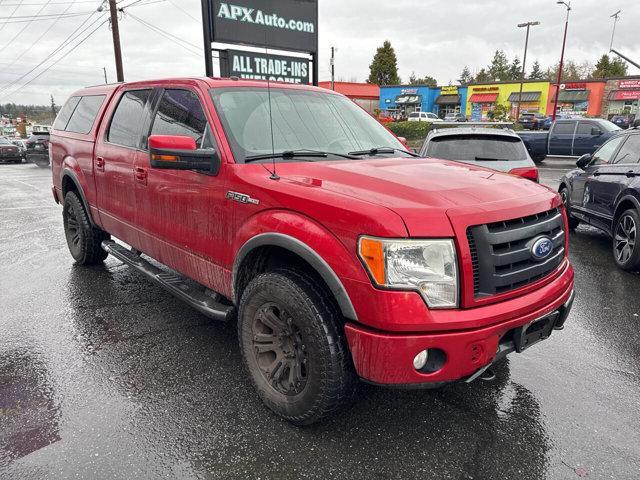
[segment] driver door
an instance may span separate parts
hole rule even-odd
[[[151,168],[148,153],[138,159],[135,166],[136,200],[145,242],[143,251],[161,262],[217,291],[223,291],[219,269],[222,262],[221,254],[228,248],[229,236],[228,222],[225,217],[231,207],[226,206],[224,168],[224,161],[217,176],[208,172]],[[198,148],[218,150],[209,119],[199,92],[194,89],[180,86],[159,89],[148,134],[144,141],[146,147],[149,135],[173,135],[188,136],[194,139]]]

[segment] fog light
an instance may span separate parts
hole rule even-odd
[[[413,361],[413,365],[416,370],[420,370],[424,368],[428,360],[429,355],[428,354],[429,350],[423,350],[415,356]]]

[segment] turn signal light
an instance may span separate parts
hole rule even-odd
[[[381,241],[376,239],[365,237],[361,237],[359,244],[359,250],[360,256],[367,266],[370,272],[377,284],[381,285],[385,284],[385,266],[383,249],[383,245]]]
[[[522,168],[516,168],[509,171],[510,174],[519,176],[539,183],[539,173],[537,167],[524,167]]]
[[[152,154],[152,160],[159,161],[173,162],[177,162],[180,161],[180,157],[176,155],[166,155]]]

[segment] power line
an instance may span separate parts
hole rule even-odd
[[[42,71],[37,75],[12,92],[0,97],[0,100],[5,98],[10,95],[12,95],[20,91],[40,77],[56,64],[62,60],[71,53],[73,52],[97,31],[102,26],[107,23],[108,19],[105,19],[93,30],[63,55],[56,60],[50,65]],[[83,31],[83,33],[88,29],[88,28]]]
[[[15,13],[18,9],[21,4],[22,4],[23,0],[20,0],[19,4],[16,6],[15,7],[11,14],[9,18],[12,18]],[[5,25],[4,23],[0,25],[0,31],[2,31],[4,29]]]
[[[128,13],[129,16],[143,25],[182,47],[187,51],[191,53],[200,57],[201,55],[200,47],[196,45],[186,41],[154,25],[149,23],[134,15],[130,13]],[[188,47],[192,47],[197,50],[195,51]]]
[[[176,8],[181,11],[187,16],[194,20],[195,21],[199,24],[201,23],[201,19],[199,19],[190,14],[189,12],[177,4],[172,0],[168,0],[170,4],[174,6]]]
[[[17,38],[19,38],[22,33],[30,26],[33,21],[32,19],[32,21],[28,23],[16,34],[1,48],[0,47],[0,51],[3,50],[13,43]],[[49,1],[41,6],[36,15],[43,11],[48,5],[50,0]]]
[[[61,44],[52,51],[39,63],[19,78],[8,84],[0,86],[0,92],[9,88],[21,81],[38,68],[67,45],[74,40],[97,22],[97,21],[104,16],[99,16],[95,21],[88,26],[79,34],[74,37],[74,36],[88,21],[97,12],[94,11],[70,34],[65,38]]]
[[[37,21],[49,21],[61,14],[52,14],[54,15],[41,16],[29,19],[9,20],[0,23],[0,29],[5,25],[16,24]],[[69,13],[65,14],[63,18],[69,18],[87,15],[92,12],[86,12]],[[4,18],[10,18],[9,16]]]

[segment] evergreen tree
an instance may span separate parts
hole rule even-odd
[[[541,69],[540,63],[536,59],[533,64],[531,72],[528,78],[532,80],[540,80],[544,79],[544,73]]]
[[[52,123],[54,121],[57,114],[57,107],[55,103],[53,95],[50,96],[51,100],[51,105]]]
[[[516,56],[511,64],[509,68],[509,79],[512,80],[518,80],[521,78],[522,72],[522,67],[519,58]]]
[[[612,61],[607,54],[604,54],[595,65],[595,69],[592,74],[592,78],[603,78],[623,76],[627,75],[628,65],[621,59],[615,57]]]
[[[510,68],[508,60],[504,51],[500,50],[496,50],[493,58],[490,65],[488,67],[487,72],[492,80],[497,81],[504,81],[510,79]]]
[[[382,47],[378,48],[376,53],[370,66],[370,74],[367,82],[370,83],[382,86],[387,85],[396,85],[402,83],[398,75],[397,58],[394,50],[389,41],[385,40]]]
[[[465,65],[460,75],[460,76],[459,80],[460,84],[464,85],[472,83],[474,80],[473,76],[470,71],[468,67],[468,66]]]
[[[421,78],[416,77],[415,72],[412,72],[409,78],[409,85],[427,85],[431,87],[437,87],[437,80],[432,77],[427,75]]]
[[[475,83],[485,83],[490,82],[493,80],[485,68],[481,68],[481,70],[476,74],[475,79]]]

